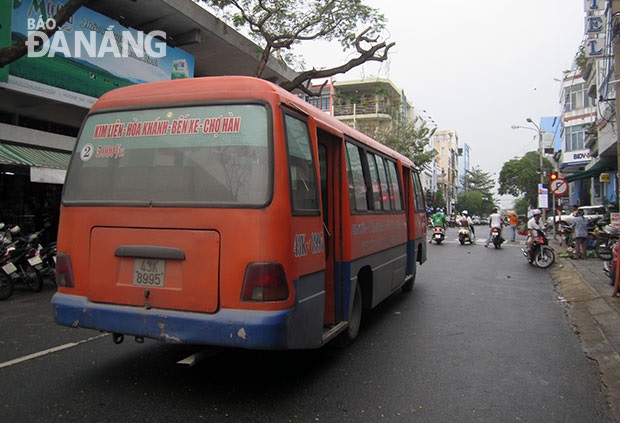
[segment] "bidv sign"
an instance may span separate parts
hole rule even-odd
[[[564,153],[563,158],[563,166],[584,165],[590,162],[591,158],[590,151],[586,149],[587,150],[578,150]]]

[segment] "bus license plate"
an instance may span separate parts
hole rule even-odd
[[[165,260],[134,258],[134,267],[133,284],[137,286],[159,287],[163,287],[165,283],[164,277],[165,271]]]

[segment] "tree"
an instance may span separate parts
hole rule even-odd
[[[513,159],[505,163],[500,171],[499,182],[499,195],[509,194],[518,197],[523,195],[530,207],[536,207],[538,198],[538,185],[540,182],[540,173],[539,165],[540,157],[538,151],[530,151],[519,159]],[[553,164],[545,158],[543,160],[543,169],[548,175],[553,169]]]
[[[483,208],[483,194],[479,191],[465,191],[458,194],[457,201],[457,209],[462,211],[463,210],[467,210],[470,215],[479,214],[483,214],[482,210]]]
[[[423,168],[426,164],[430,163],[437,153],[435,149],[430,146],[430,141],[436,129],[436,128],[431,129],[426,126],[426,122],[422,119],[416,117],[414,120],[408,120],[403,123],[395,119],[393,124],[387,129],[377,131],[375,137],[378,141],[411,159],[419,169]]]
[[[290,65],[298,61],[291,49],[300,43],[313,40],[338,41],[345,51],[354,48],[358,55],[342,65],[327,69],[318,70],[314,68],[300,72],[294,80],[280,84],[284,89],[291,91],[298,88],[310,95],[317,95],[306,88],[312,79],[326,77],[345,72],[368,61],[385,61],[389,50],[395,43],[379,42],[381,34],[385,27],[385,18],[378,10],[363,4],[363,0],[328,0],[318,1],[296,0],[202,0],[209,5],[221,11],[220,16],[237,28],[245,28],[262,49],[254,76],[261,77],[270,57],[274,55]]]
[[[89,0],[69,0],[53,17],[56,24],[54,28],[49,29],[43,27],[38,29],[39,32],[43,32],[49,38],[65,23],[66,23],[73,14],[81,7],[89,3]],[[28,53],[28,49],[27,44],[28,38],[24,38],[13,45],[0,49],[0,68],[5,66],[17,60]],[[44,15],[41,20],[46,21],[49,17]],[[45,12],[45,7],[41,9]]]
[[[475,166],[463,176],[464,187],[463,193],[458,196],[457,203],[457,207],[461,210],[465,209],[476,214],[490,214],[493,208],[496,207],[493,193],[495,184],[490,174],[482,171],[481,167]],[[479,198],[479,205],[470,205],[464,206],[461,202],[467,203]],[[478,193],[481,195],[472,195],[472,193]]]
[[[442,188],[438,187],[437,191],[435,193],[434,203],[433,206],[436,207],[440,207],[445,210],[446,210],[446,203],[444,197]]]

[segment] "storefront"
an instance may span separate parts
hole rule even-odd
[[[61,195],[65,172],[69,162],[70,155],[66,152],[55,151],[5,143],[0,143],[0,222],[8,224],[18,224],[22,229],[22,233],[29,233],[36,230],[45,229],[42,239],[44,243],[55,240],[56,236]]]

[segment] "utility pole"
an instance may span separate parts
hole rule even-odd
[[[612,0],[612,27],[613,45],[614,67],[615,91],[616,89],[615,108],[616,134],[617,162],[616,179],[616,193],[618,200],[619,211],[620,209],[620,191],[618,188],[620,184],[620,121],[619,117],[620,105],[620,27],[620,0]]]

